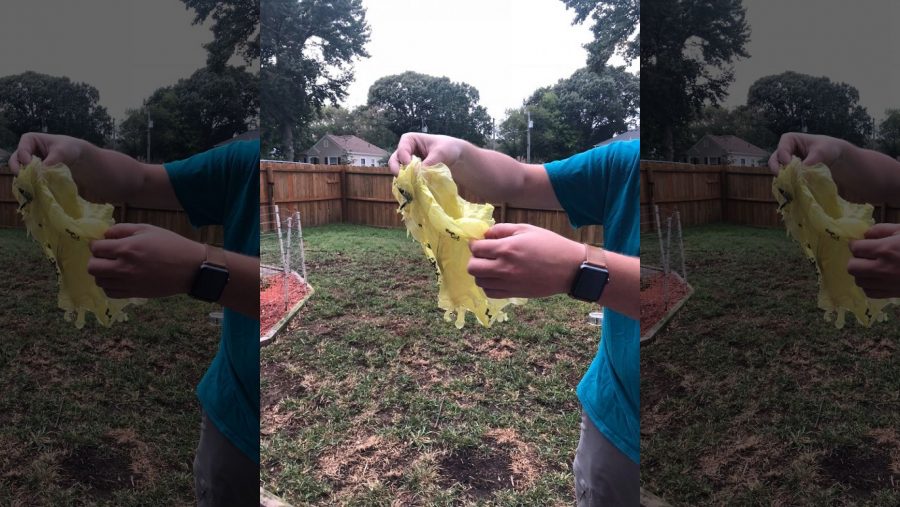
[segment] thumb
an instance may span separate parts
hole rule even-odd
[[[876,224],[866,231],[864,237],[867,239],[876,239],[891,236],[896,234],[900,234],[900,224],[886,223]]]
[[[486,231],[484,239],[498,239],[515,235],[525,230],[528,226],[525,224],[518,224],[502,223],[495,225]]]
[[[105,239],[119,239],[131,236],[140,232],[146,228],[146,224],[138,224],[120,223],[112,226],[105,231]]]

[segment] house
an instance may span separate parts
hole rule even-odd
[[[636,139],[640,139],[640,130],[638,127],[637,129],[629,130],[623,133],[601,142],[595,145],[595,147],[603,146],[609,144],[613,142],[622,141],[626,141]]]
[[[721,165],[756,166],[765,165],[769,155],[766,151],[736,136],[730,135],[715,136],[707,134],[686,151],[686,161],[695,164]]]
[[[358,166],[377,166],[381,160],[389,158],[390,153],[356,136],[350,135],[339,136],[330,134],[326,134],[310,148],[301,154],[299,158],[301,162],[332,165],[344,164]]]

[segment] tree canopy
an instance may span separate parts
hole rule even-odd
[[[733,63],[736,59],[749,56],[746,50],[750,30],[745,18],[745,10],[741,0],[724,0],[700,2],[692,0],[643,0],[644,30],[640,39],[641,85],[645,109],[642,119],[642,150],[647,157],[674,159],[676,132],[684,128],[700,111],[705,104],[715,105],[726,96],[728,87],[733,81]]]
[[[900,157],[900,109],[888,109],[884,120],[879,124],[876,144],[879,150],[895,158]]]
[[[872,121],[865,109],[859,103],[859,91],[848,84],[832,82],[828,77],[817,77],[789,71],[777,75],[765,76],[752,84],[748,93],[747,105],[760,111],[766,121],[766,126],[777,135],[806,128],[810,133],[822,134],[845,139],[856,144],[864,144],[872,132]]]
[[[532,160],[545,161],[564,158],[588,149],[594,145],[624,131],[637,122],[640,96],[639,78],[626,72],[622,68],[608,67],[599,75],[586,68],[579,69],[569,77],[561,80],[553,86],[538,89],[525,101],[534,126],[531,134]],[[500,142],[498,149],[512,156],[526,156],[526,142],[527,118],[524,109],[507,110],[507,117],[499,127]]]
[[[594,22],[592,29],[594,40],[585,46],[589,53],[588,66],[597,73],[601,73],[609,58],[615,53],[621,53],[626,60],[631,61],[639,56],[640,40],[639,24],[640,20],[640,0],[562,0],[568,8],[574,9],[576,15],[574,23],[583,23],[589,16]]]
[[[241,68],[228,66],[217,72],[205,68],[199,69],[187,79],[179,80],[175,85],[159,88],[146,100],[143,108],[129,110],[120,128],[122,150],[133,156],[146,156],[147,112],[148,107],[154,124],[151,130],[151,160],[159,161],[180,159],[208,149],[236,134],[246,131],[258,108],[257,77]]]
[[[491,133],[492,121],[485,108],[479,105],[479,91],[469,84],[452,82],[447,77],[436,77],[414,72],[406,72],[401,74],[386,76],[379,79],[370,87],[368,95],[368,106],[384,116],[388,126],[397,136],[410,131],[419,131],[424,121],[429,133],[450,135],[481,145]]]
[[[261,65],[260,94],[263,151],[279,158],[292,160],[302,132],[326,103],[335,104],[346,96],[346,89],[353,79],[352,64],[354,59],[369,56],[364,47],[368,41],[370,32],[361,0],[334,0],[327,2],[315,0],[303,0],[287,2],[278,0],[261,0],[261,18],[264,29],[261,34]]]
[[[213,20],[212,29],[214,40],[204,45],[208,52],[207,65],[216,71],[222,69],[233,55],[239,55],[249,64],[260,57],[260,0],[232,0],[224,1],[202,0],[182,0],[186,8],[191,9],[196,13],[192,24],[200,24],[210,18]]]
[[[16,139],[26,132],[41,131],[45,126],[48,132],[68,135],[85,139],[93,143],[103,145],[112,130],[113,122],[105,108],[99,104],[99,91],[89,84],[73,82],[68,77],[57,77],[30,71],[0,78],[0,117],[5,123],[6,138],[11,131]]]

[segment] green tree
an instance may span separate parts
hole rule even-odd
[[[766,119],[767,127],[777,135],[806,128],[810,133],[823,134],[845,139],[856,144],[863,144],[872,132],[872,121],[865,109],[859,103],[859,91],[847,84],[832,82],[828,77],[816,77],[789,71],[781,74],[768,76],[759,79],[751,85],[748,94],[747,105],[760,111]]]
[[[200,24],[212,17],[213,23],[211,28],[214,37],[213,41],[203,45],[208,52],[207,66],[217,71],[222,69],[233,55],[240,55],[248,64],[258,59],[260,54],[260,0],[234,0],[224,1],[202,0],[182,0],[186,7],[196,13],[192,24]]]
[[[406,132],[420,130],[423,120],[430,133],[448,135],[464,139],[479,145],[483,145],[492,128],[492,121],[485,108],[477,103],[480,98],[478,90],[466,83],[456,83],[445,77],[436,77],[409,71],[402,74],[382,77],[370,87],[368,95],[368,106],[381,113],[387,121],[390,129],[399,136]]]
[[[346,89],[353,78],[352,63],[355,58],[369,56],[364,47],[369,39],[369,30],[361,0],[335,0],[324,2],[317,0],[284,1],[278,0],[261,0],[262,33],[261,38],[261,68],[260,91],[263,152],[273,157],[292,160],[299,141],[305,137],[303,132],[316,117],[319,110],[328,102],[335,104],[346,96]]]
[[[588,66],[597,73],[601,73],[609,58],[616,52],[621,53],[626,60],[631,61],[639,56],[640,40],[640,32],[638,28],[640,20],[640,0],[562,0],[568,8],[574,9],[576,16],[573,24],[583,23],[589,16],[594,22],[592,29],[594,40],[585,46],[589,53]]]
[[[640,89],[638,77],[626,72],[621,68],[604,68],[601,76],[584,67],[552,86],[538,89],[524,102],[532,116],[532,160],[545,161],[563,158],[588,149],[596,144],[628,129],[629,125],[637,122]],[[507,117],[499,126],[500,143],[498,149],[512,156],[525,156],[527,118],[523,109],[507,110]]]
[[[879,124],[878,133],[876,144],[879,150],[895,158],[900,157],[900,109],[889,109],[885,111],[886,118]]]
[[[749,39],[749,30],[741,0],[723,0],[698,2],[694,0],[643,0],[643,29],[640,42],[641,86],[645,111],[641,119],[643,156],[674,160],[676,148],[676,133],[684,128],[700,111],[704,104],[717,104],[726,96],[728,87],[733,80],[733,63],[735,59],[749,56],[745,47]]]
[[[102,146],[111,132],[113,123],[105,108],[99,104],[99,91],[91,85],[73,82],[68,77],[56,77],[29,71],[24,73],[0,78],[0,114],[5,118],[6,128],[14,134],[16,138],[27,132],[41,131],[45,126],[48,132],[82,138]]]
[[[258,108],[257,77],[242,68],[227,66],[215,73],[208,68],[199,69],[187,79],[180,80],[174,85],[157,89],[145,102],[144,107],[127,111],[125,120],[120,127],[122,151],[134,156],[146,156],[147,128],[147,107],[154,124],[151,133],[151,158],[158,161],[178,159],[206,150],[236,134],[246,131]]]

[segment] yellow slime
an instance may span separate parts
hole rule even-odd
[[[773,182],[772,189],[789,235],[800,244],[806,256],[816,267],[819,282],[818,307],[825,310],[824,319],[831,322],[833,316],[836,328],[842,328],[845,323],[845,312],[852,312],[861,325],[868,327],[874,322],[886,320],[887,316],[882,309],[898,300],[869,299],[847,271],[847,265],[851,255],[848,241],[863,238],[865,231],[874,224],[872,205],[850,203],[839,196],[829,168],[823,164],[804,166],[796,156],[788,165],[783,168]]]
[[[489,299],[466,270],[471,254],[468,245],[470,240],[483,239],[486,231],[495,223],[492,217],[494,207],[489,204],[472,204],[461,198],[447,166],[443,164],[429,167],[423,166],[418,158],[414,157],[409,164],[402,168],[393,182],[393,194],[400,206],[399,211],[408,231],[420,244],[437,274],[439,286],[438,306],[445,311],[444,319],[449,322],[453,313],[457,313],[455,323],[457,329],[464,326],[467,311],[471,311],[483,326],[490,327],[493,323],[507,320],[507,314],[502,310],[509,304],[523,305],[527,300],[518,298],[504,299]]]
[[[45,168],[36,156],[13,180],[12,189],[28,232],[41,246],[42,250],[57,271],[59,288],[58,306],[65,311],[66,320],[75,322],[75,326],[80,329],[85,325],[85,313],[92,312],[101,324],[108,327],[114,322],[127,320],[127,316],[122,310],[127,304],[141,301],[133,299],[110,299],[96,284],[94,279],[87,271],[87,264],[90,257],[89,242],[96,239],[102,239],[106,230],[115,223],[113,216],[113,206],[109,204],[98,205],[86,201],[79,196],[70,171],[64,164]]]

